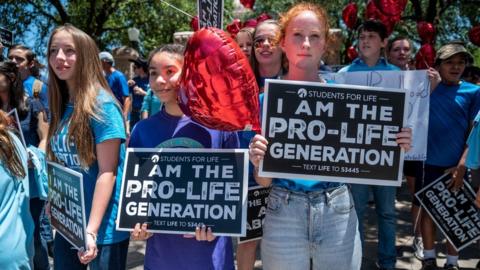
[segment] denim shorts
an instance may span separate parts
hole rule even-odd
[[[264,269],[283,269],[316,270],[320,269],[351,270],[360,269],[362,254],[360,237],[358,231],[358,222],[350,192],[346,184],[338,187],[310,192],[297,192],[278,187],[273,187],[269,198],[263,230],[262,247],[262,259]]]

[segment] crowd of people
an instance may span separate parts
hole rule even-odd
[[[70,24],[54,28],[47,45],[48,81],[42,83],[35,64],[35,56],[30,48],[19,44],[8,49],[8,58],[0,63],[0,248],[0,269],[50,269],[48,255],[53,256],[54,269],[125,269],[129,240],[146,240],[144,269],[235,269],[232,237],[216,236],[210,227],[200,226],[190,235],[150,233],[147,224],[136,224],[131,233],[115,230],[126,148],[249,148],[249,186],[261,185],[271,188],[263,229],[263,239],[239,244],[236,253],[237,269],[253,269],[259,244],[263,269],[361,269],[365,211],[372,193],[378,221],[378,269],[395,269],[396,261],[396,187],[352,184],[300,179],[266,178],[258,175],[259,165],[266,153],[269,143],[263,136],[250,131],[230,132],[210,129],[194,121],[182,111],[177,101],[177,94],[184,61],[184,45],[165,44],[150,52],[148,58],[131,59],[135,76],[130,80],[115,68],[115,58],[108,52],[100,52],[92,38],[86,33]],[[436,228],[430,216],[422,211],[413,194],[446,172],[452,173],[452,189],[459,189],[464,181],[477,178],[480,165],[480,70],[473,66],[473,57],[461,43],[453,42],[439,47],[434,64],[427,72],[430,83],[430,100],[427,155],[426,161],[405,161],[404,172],[408,189],[412,195],[412,232],[416,256],[420,259],[424,270],[438,269],[435,250]],[[269,19],[242,29],[236,34],[235,39],[250,64],[260,90],[259,103],[263,104],[263,89],[266,79],[275,79],[327,83],[336,83],[324,79],[319,71],[329,38],[328,14],[318,4],[298,3],[280,15],[278,20]],[[48,189],[46,185],[46,159],[82,173],[86,216],[86,250],[77,251],[62,235],[52,232],[49,220]],[[338,72],[386,70],[395,71],[414,69],[412,54],[412,42],[404,37],[389,37],[385,26],[378,20],[365,20],[357,30],[359,57]],[[412,128],[402,127],[396,135],[396,143],[407,152],[412,142]],[[447,242],[447,261],[443,269],[458,270],[458,252]],[[11,128],[12,119],[7,114],[15,108],[17,112],[26,146],[22,143],[18,132]],[[480,192],[476,200],[480,206]]]

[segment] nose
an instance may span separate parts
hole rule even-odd
[[[305,48],[310,48],[310,44],[309,37],[305,37],[304,42],[303,40],[302,47]]]
[[[64,49],[58,49],[55,59],[58,60],[65,60],[65,56],[66,56],[63,50]]]

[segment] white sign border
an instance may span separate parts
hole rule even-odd
[[[263,170],[263,158],[260,162],[259,173],[259,177],[283,178],[288,179],[302,178],[300,179],[310,180],[336,182],[355,184],[375,185],[386,186],[401,186],[402,182],[405,150],[401,147],[400,156],[400,162],[398,171],[397,180],[374,180],[366,178],[359,178],[323,176],[300,174],[269,172]],[[266,121],[268,99],[269,85],[270,83],[291,85],[296,85],[319,86],[329,88],[339,88],[378,91],[382,91],[387,88],[371,87],[340,84],[330,84],[314,82],[271,79],[266,79],[265,81],[263,106],[262,111],[262,136],[265,137],[266,127]],[[389,89],[389,92],[396,92],[405,94],[404,99],[404,103],[406,103],[407,96],[402,89]],[[403,118],[402,123],[402,127],[406,125],[407,117],[406,113],[407,106],[404,106]]]
[[[247,201],[248,199],[248,178],[249,162],[248,149],[222,149],[200,148],[126,148],[126,156],[124,164],[122,179],[121,190],[119,204],[119,209],[122,205],[124,191],[126,180],[126,171],[130,152],[153,152],[160,153],[164,152],[169,153],[243,153],[244,164],[243,181],[243,196],[241,200],[242,201],[241,228],[241,233],[213,233],[217,236],[246,236]],[[169,231],[159,230],[151,230],[147,229],[147,232],[169,234],[195,234],[195,232],[177,231],[167,230]],[[116,231],[123,231],[132,232],[135,228],[120,228],[120,219],[121,213],[120,209],[118,210],[116,222]]]

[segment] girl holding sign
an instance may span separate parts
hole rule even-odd
[[[52,33],[48,44],[49,80],[49,97],[51,116],[47,150],[49,158],[58,162],[69,168],[82,173],[83,181],[86,221],[86,250],[77,252],[67,240],[58,233],[55,236],[54,264],[56,269],[86,269],[88,263],[91,269],[125,269],[129,240],[128,233],[116,231],[115,226],[125,152],[125,128],[121,110],[103,75],[98,50],[93,39],[80,30],[70,25],[57,27]]]
[[[259,177],[258,168],[268,148],[268,143],[264,137],[258,134],[250,141],[250,159],[255,167],[255,176],[258,183],[264,186],[273,186],[271,191],[263,229],[262,250],[263,269],[360,269],[362,255],[357,216],[353,207],[351,195],[347,186],[340,183],[294,179],[275,179]],[[323,8],[311,3],[301,3],[294,6],[281,16],[280,22],[281,30],[278,40],[281,48],[287,56],[289,69],[283,78],[289,80],[317,82],[326,82],[318,75],[318,67],[326,47],[329,28],[327,15]],[[408,149],[411,141],[411,130],[403,129],[397,136],[397,143],[402,147]]]
[[[29,182],[27,178],[27,154],[26,150],[18,138],[9,130],[7,116],[0,109],[0,198],[0,230],[1,234],[0,241],[0,269],[8,270],[27,269],[31,269],[33,265],[33,260],[34,250],[33,241],[34,223],[29,210]]]
[[[166,45],[155,50],[151,53],[148,61],[149,65],[149,76],[151,89],[164,105],[161,111],[147,119],[138,122],[132,132],[128,147],[145,148],[180,147],[187,148],[238,148],[238,138],[235,133],[212,130],[204,127],[194,122],[182,112],[177,102],[177,92],[179,88],[179,78],[182,71],[184,57],[183,53],[184,49],[182,45]],[[144,269],[234,269],[232,243],[230,237],[215,237],[210,228],[202,227],[196,227],[195,235],[153,234],[147,233],[147,224],[137,224],[132,234],[132,239],[139,240],[148,239],[146,249]]]

